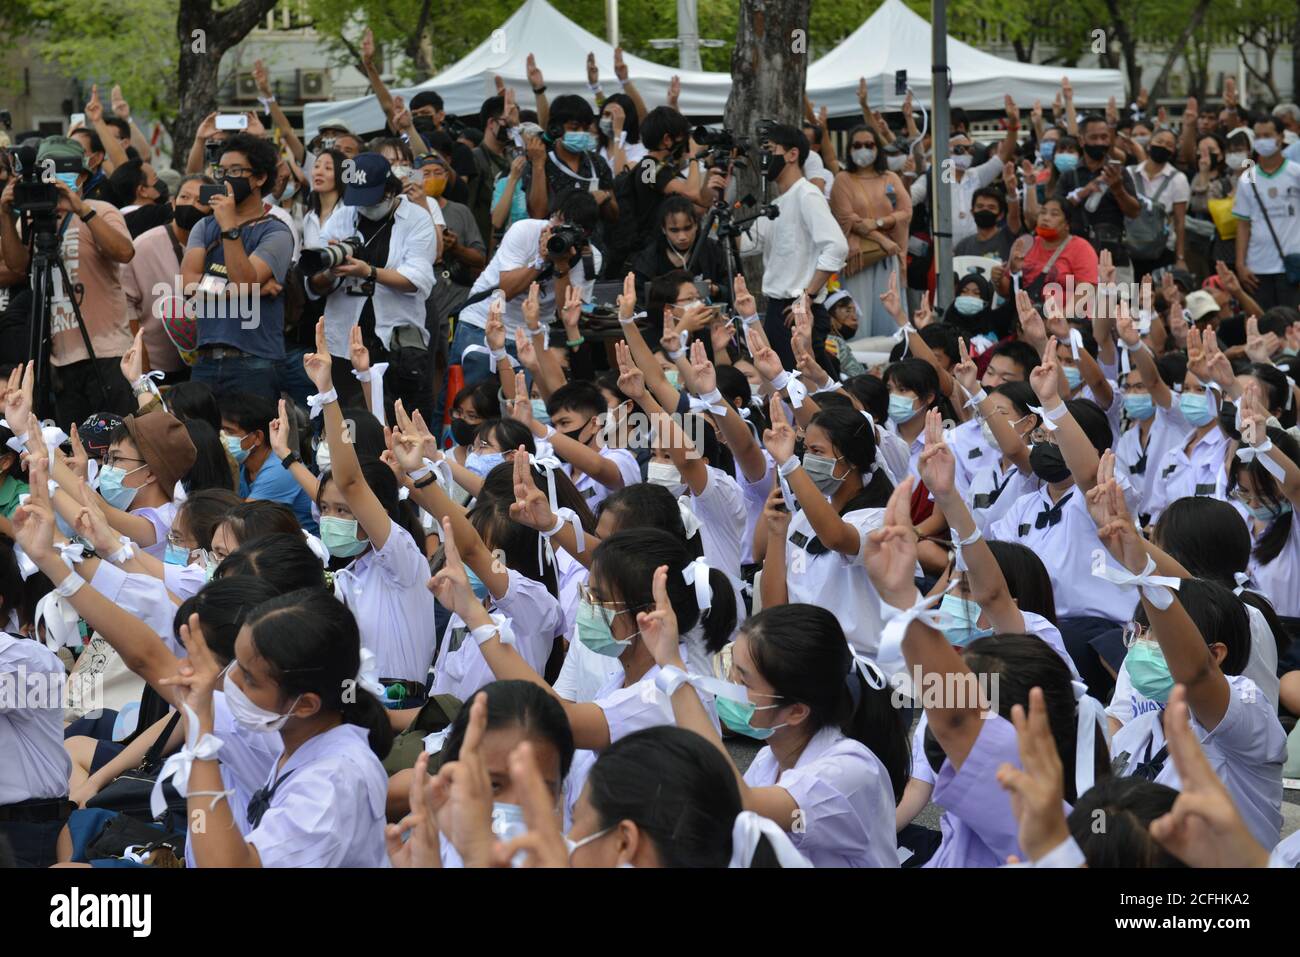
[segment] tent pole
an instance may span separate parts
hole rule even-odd
[[[618,0],[605,0],[607,28],[607,38],[610,45],[614,47],[619,47],[619,37]]]
[[[680,69],[698,71],[702,69],[699,50],[698,10],[696,0],[677,0],[677,25]]]
[[[946,55],[946,0],[932,0],[932,75],[931,80],[933,123],[933,160],[929,190],[932,203],[932,231],[936,274],[935,293],[935,310],[939,315],[952,298],[952,193],[948,182],[954,175],[948,155],[950,132],[948,73]]]

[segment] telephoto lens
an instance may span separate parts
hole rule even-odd
[[[587,240],[584,231],[577,225],[566,223],[555,226],[547,242],[547,250],[552,254],[562,253],[570,248],[580,248],[586,244]]]
[[[349,257],[355,257],[362,244],[359,239],[354,238],[327,245],[323,247],[305,248],[301,252],[300,263],[305,275],[310,276],[333,268],[341,264]]]

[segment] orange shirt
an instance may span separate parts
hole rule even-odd
[[[73,214],[62,236],[60,253],[73,289],[67,289],[57,270],[54,279],[55,294],[51,302],[52,365],[65,366],[89,358],[78,327],[70,296],[75,295],[97,358],[119,358],[130,348],[132,341],[127,315],[127,305],[120,278],[120,264],[106,256],[96,244],[90,227]],[[97,215],[129,241],[130,235],[121,213],[109,203],[88,199],[87,204]]]

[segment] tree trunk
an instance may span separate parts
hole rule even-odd
[[[808,33],[811,0],[741,0],[737,35],[732,57],[732,86],[725,110],[725,126],[739,136],[750,137],[753,141],[751,153],[758,151],[756,128],[760,120],[770,120],[798,127],[801,123],[807,65],[809,60]],[[736,196],[762,198],[762,184],[755,159],[750,165],[736,167]],[[761,287],[761,257],[754,256],[744,259],[746,281],[756,296]]]
[[[1291,65],[1292,79],[1291,98],[1294,102],[1300,95],[1300,15],[1291,21],[1290,34],[1292,53]]]
[[[1124,69],[1127,77],[1129,98],[1135,97],[1142,85],[1141,78],[1141,67],[1138,57],[1138,44],[1120,10],[1118,0],[1105,0],[1105,5],[1110,17],[1112,31],[1122,50],[1124,61]]]
[[[1177,60],[1186,48],[1193,34],[1200,24],[1208,10],[1210,0],[1200,0],[1192,12],[1190,19],[1184,26],[1178,38],[1173,44],[1157,77],[1150,89],[1150,102],[1154,103],[1164,95],[1168,78]]]
[[[242,0],[238,6],[219,13],[212,9],[212,0],[188,0],[180,4],[177,25],[177,38],[180,48],[177,79],[178,112],[167,128],[173,139],[172,167],[183,172],[195,133],[205,117],[217,108],[221,60],[225,52],[238,43],[256,26],[275,5],[276,0]]]

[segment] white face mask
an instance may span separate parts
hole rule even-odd
[[[969,153],[952,156],[953,166],[958,169],[965,170],[971,166],[973,158]]]
[[[1257,155],[1262,158],[1266,158],[1274,155],[1278,149],[1277,139],[1270,137],[1261,137],[1254,140],[1254,149]]]
[[[391,211],[394,201],[393,197],[368,206],[358,206],[357,209],[359,215],[372,221],[377,221],[383,219]]]
[[[329,469],[331,461],[329,446],[327,442],[321,441],[317,446],[315,458],[316,464],[319,470],[322,471]]]
[[[1237,170],[1243,167],[1248,159],[1248,154],[1240,152],[1234,152],[1226,154],[1226,163],[1229,169]]]
[[[907,160],[907,156],[903,154],[892,154],[887,156],[886,160],[888,169],[896,172],[902,169],[906,164]]]
[[[851,156],[855,165],[859,167],[869,167],[874,164],[876,157],[876,150],[871,148],[856,148],[851,151]]]
[[[678,468],[671,462],[652,461],[648,464],[647,473],[647,482],[668,488],[675,495],[680,495],[685,488]]]
[[[232,715],[241,727],[252,732],[272,732],[279,731],[290,717],[293,709],[301,699],[301,695],[292,703],[286,713],[281,714],[263,709],[252,702],[238,685],[229,678],[229,670],[236,663],[232,660],[223,673],[223,688]]]

